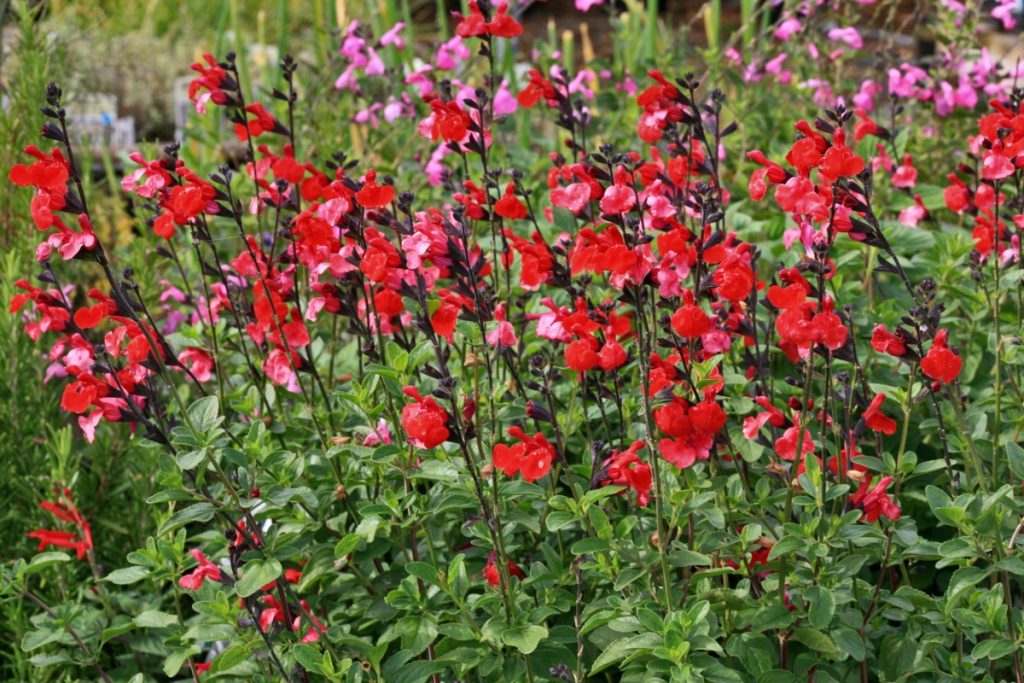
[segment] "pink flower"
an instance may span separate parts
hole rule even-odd
[[[796,33],[802,29],[802,25],[800,21],[793,17],[789,17],[779,24],[774,33],[774,37],[778,40],[783,42],[787,41]]]
[[[916,185],[918,173],[912,162],[912,158],[909,154],[904,156],[903,163],[897,168],[893,174],[893,186],[902,189],[911,189]]]
[[[363,442],[363,446],[370,446],[392,444],[392,439],[389,427],[385,418],[380,418],[377,426],[365,438]]]
[[[827,35],[830,40],[841,42],[854,49],[861,49],[863,46],[863,40],[858,30],[853,26],[842,28],[834,28],[828,31]]]
[[[486,334],[486,341],[491,345],[499,349],[504,348],[512,347],[516,345],[518,341],[515,331],[511,323],[506,320],[505,305],[502,303],[497,306],[494,314],[498,324],[490,331]]]
[[[598,6],[603,4],[604,0],[575,0],[575,5],[576,9],[582,12],[587,12],[593,7]]]
[[[221,569],[208,560],[201,550],[194,548],[189,552],[200,565],[190,573],[183,576],[179,579],[179,585],[183,588],[191,591],[198,590],[207,578],[218,582],[221,578]]]
[[[921,195],[918,194],[913,197],[915,203],[904,209],[899,215],[899,222],[904,225],[910,227],[916,227],[918,223],[928,217],[928,213],[922,201]]]
[[[465,44],[460,36],[456,36],[441,45],[438,49],[435,65],[438,70],[453,70],[463,61],[467,59],[471,56],[471,51]]]
[[[1017,6],[1017,0],[996,0],[997,5],[990,13],[991,17],[1002,22],[1004,30],[1012,30],[1016,25],[1016,21],[1013,15]]]
[[[494,112],[496,116],[505,116],[514,113],[518,107],[516,96],[511,93],[508,87],[507,80],[503,81],[495,94],[494,101]]]
[[[393,46],[400,50],[405,48],[404,40],[399,33],[404,29],[405,25],[403,22],[399,22],[380,37],[380,44],[383,46]]]

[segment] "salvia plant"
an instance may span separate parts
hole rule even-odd
[[[155,464],[147,506],[153,534],[115,568],[96,561],[105,536],[70,482],[56,481],[43,507],[52,521],[25,540],[39,553],[3,566],[3,596],[33,610],[32,627],[19,645],[41,670],[62,670],[67,680],[501,681],[1022,681],[1024,478],[1024,363],[1020,350],[1024,305],[1024,95],[998,67],[948,60],[927,73],[908,63],[890,69],[888,87],[866,80],[850,105],[814,84],[817,115],[756,138],[730,111],[725,93],[695,74],[652,70],[615,92],[626,115],[592,111],[590,85],[557,62],[509,82],[500,63],[523,27],[506,5],[470,1],[436,59],[479,61],[456,82],[409,65],[407,81],[421,96],[382,99],[356,116],[364,124],[404,118],[436,150],[417,172],[329,151],[304,138],[296,61],[286,56],[263,101],[254,101],[235,54],[202,57],[188,91],[197,111],[243,150],[241,163],[199,168],[174,144],[149,157],[135,153],[121,184],[142,223],[149,261],[127,263],[94,230],[84,165],[58,85],[46,88],[41,142],[9,170],[10,183],[30,191],[37,273],[18,280],[10,308],[46,357],[48,386],[88,443],[102,430],[121,430]],[[977,115],[952,154],[919,168],[908,150],[908,106]],[[354,24],[344,36],[338,89],[365,99],[362,79],[384,74],[383,51],[404,48],[398,26],[376,41]],[[533,147],[505,125],[510,115],[556,126],[558,150],[539,162],[516,165]],[[734,49],[722,57],[749,80],[794,78],[777,55],[749,63]],[[771,29],[784,41],[818,21],[812,9],[779,17]],[[862,48],[858,30],[831,27],[828,39]],[[76,585],[56,604],[43,588],[67,581]],[[927,199],[919,191],[919,173],[936,184]],[[974,20],[950,4],[950,22]]]

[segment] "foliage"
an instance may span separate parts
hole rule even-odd
[[[651,9],[632,3],[610,22],[615,50],[577,69],[574,40],[539,41],[527,62],[517,51],[523,8],[470,2],[432,42],[411,23],[411,7],[388,4],[373,18],[341,25],[340,48],[320,49],[328,12],[318,3],[314,49],[261,67],[224,44],[192,65],[194,117],[182,142],[131,154],[120,186],[91,179],[87,152],[71,142],[65,92],[40,78],[57,70],[30,14],[21,15],[21,72],[8,141],[41,123],[42,141],[10,164],[10,223],[41,242],[6,255],[2,293],[12,307],[1,328],[8,371],[0,414],[12,560],[1,567],[7,677],[24,680],[575,680],[672,681],[1021,680],[1022,404],[1024,93],[970,38],[982,15],[952,3],[934,19],[940,58],[887,64],[854,27],[886,9],[782,6],[774,16],[744,1],[738,30],[725,42],[719,2],[705,7],[705,49],[677,45]],[[134,239],[118,241],[114,208],[128,196]],[[161,14],[149,19],[173,46],[180,28]]]

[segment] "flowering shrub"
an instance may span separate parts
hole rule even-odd
[[[507,6],[471,1],[436,57],[439,72],[479,54],[483,73],[466,70],[466,84],[410,69],[407,93],[356,114],[356,122],[405,119],[435,150],[417,172],[316,150],[301,135],[297,64],[287,56],[269,100],[250,102],[236,55],[202,57],[188,91],[198,116],[222,117],[246,156],[241,166],[199,167],[175,144],[150,157],[137,152],[121,184],[142,219],[151,262],[125,264],[98,239],[59,86],[47,88],[42,135],[50,149],[29,148],[8,174],[13,185],[30,189],[39,277],[19,280],[10,308],[44,350],[48,376],[86,443],[119,429],[158,464],[148,498],[153,534],[111,571],[93,553],[103,540],[62,484],[45,506],[59,527],[29,533],[41,554],[4,569],[5,591],[41,610],[21,645],[36,661],[107,681],[154,675],[182,679],[445,681],[449,680],[1020,680],[1022,482],[1024,466],[1020,344],[1024,255],[1024,93],[994,88],[989,103],[956,101],[978,117],[959,158],[938,169],[917,164],[895,119],[817,92],[820,114],[738,149],[744,123],[730,115],[726,95],[692,75],[652,71],[615,95],[627,116],[591,111],[592,85],[560,68],[530,68],[519,83],[500,81],[495,58],[524,29]],[[360,79],[385,73],[384,48],[404,48],[399,26],[375,41],[353,24],[342,39],[345,70],[334,85],[361,98]],[[557,122],[560,149],[539,165],[503,124],[511,116]],[[79,599],[51,607],[35,586],[80,561],[90,566]],[[939,203],[913,193],[925,177],[946,184]],[[791,36],[814,18],[786,15],[773,31]],[[829,40],[864,47],[853,27],[828,31]],[[940,108],[944,86],[907,98]]]

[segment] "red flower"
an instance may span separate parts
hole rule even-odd
[[[944,199],[946,207],[950,210],[958,213],[964,211],[970,205],[970,192],[966,185],[958,178],[954,174],[950,174],[948,178],[953,184],[944,188]]]
[[[448,142],[457,142],[462,140],[466,135],[468,128],[472,122],[468,114],[462,110],[457,102],[453,101],[445,103],[440,98],[434,98],[430,103],[434,118],[431,134],[432,139],[436,141],[440,138]]]
[[[453,17],[459,22],[456,26],[456,34],[463,38],[486,35],[488,31],[486,20],[479,8],[476,0],[469,0],[468,6],[470,10],[469,16],[464,17],[458,12],[453,12]]]
[[[822,159],[822,154],[819,150],[815,139],[805,137],[798,140],[794,143],[786,157],[786,161],[797,170],[801,176],[809,176],[810,170],[818,166]]]
[[[14,164],[9,173],[9,179],[13,184],[25,187],[30,186],[58,195],[63,198],[70,172],[68,162],[58,148],[54,148],[48,156],[44,154],[34,145],[30,145],[23,149],[25,153],[35,157],[37,161],[27,166],[23,164]]]
[[[797,442],[800,438],[799,432],[800,424],[800,417],[798,414],[795,419],[795,424],[787,429],[774,443],[774,448],[779,457],[788,461],[796,460]],[[814,444],[812,436],[809,430],[804,429],[800,449],[803,456],[814,451]]]
[[[932,345],[921,361],[921,368],[925,375],[944,384],[954,381],[960,373],[962,366],[962,358],[947,347],[948,331],[943,329],[936,334]]]
[[[627,353],[619,342],[614,340],[610,340],[605,342],[598,354],[599,358],[599,365],[604,372],[609,372],[623,365],[627,359]]]
[[[865,475],[860,487],[850,498],[851,503],[863,509],[862,520],[869,522],[875,522],[881,515],[893,521],[899,520],[901,514],[900,509],[890,498],[886,490],[889,485],[893,481],[893,477],[889,476],[884,477],[873,487],[871,486],[873,475]]]
[[[530,109],[542,98],[548,101],[556,100],[557,94],[555,87],[551,82],[542,75],[540,71],[534,68],[529,71],[529,82],[525,88],[521,91],[517,97],[518,103],[525,108]]]
[[[857,142],[869,135],[876,135],[879,129],[877,124],[864,109],[858,108],[853,111],[858,120],[854,127],[854,138]]]
[[[469,0],[470,15],[463,17],[459,12],[454,12],[453,16],[458,22],[456,29],[456,34],[464,38],[487,35],[492,35],[497,37],[512,38],[520,35],[523,31],[523,26],[513,18],[507,15],[508,3],[503,1],[498,7],[494,18],[488,23],[475,0]]]
[[[72,500],[70,489],[66,487],[61,489],[55,488],[54,492],[58,495],[57,501],[44,501],[40,503],[40,507],[46,510],[62,521],[76,526],[77,532],[39,529],[28,533],[28,537],[39,541],[37,551],[43,551],[50,546],[71,549],[75,550],[78,559],[83,559],[87,553],[92,551],[94,546],[89,523],[80,512]]]
[[[65,386],[62,397],[61,404],[62,409],[75,414],[81,414],[87,411],[88,409],[100,396],[98,387],[96,382],[88,381],[84,379],[80,379]]]
[[[906,352],[906,347],[899,335],[889,332],[884,325],[878,324],[873,328],[871,340],[871,344],[874,349],[881,353],[887,353],[894,356],[903,356]]]
[[[496,552],[492,550],[489,554],[488,558],[484,571],[484,575],[487,582],[492,586],[498,586],[501,582],[501,574],[496,565]],[[526,576],[522,569],[509,559],[507,564],[510,577],[511,575],[523,580]]]
[[[710,398],[707,398],[702,401],[692,406],[689,410],[689,417],[693,427],[703,432],[710,434],[717,432],[724,427],[727,418],[725,412],[717,402]]]
[[[488,30],[490,34],[497,37],[512,38],[521,34],[524,30],[522,25],[507,14],[508,6],[508,2],[503,2],[498,5],[496,15],[487,25]]]
[[[251,137],[255,138],[267,132],[283,131],[283,127],[271,113],[259,102],[246,106],[245,111],[253,115],[253,118],[246,117],[246,124],[236,123],[234,129],[237,138],[244,142]]]
[[[511,220],[518,219],[524,219],[527,215],[527,211],[526,206],[514,195],[515,183],[507,183],[504,194],[495,204],[494,207],[495,212],[500,216]]]
[[[225,69],[219,66],[215,58],[210,53],[204,53],[203,58],[206,64],[199,62],[192,64],[191,69],[201,74],[190,82],[188,92],[188,98],[195,103],[196,109],[199,113],[205,113],[205,104],[208,99],[219,105],[228,104],[229,96],[225,90],[230,88],[234,85],[233,80],[229,78]],[[203,89],[206,93],[200,94]]]
[[[676,333],[684,339],[696,339],[709,330],[709,317],[701,308],[693,303],[693,293],[687,290],[683,295],[684,303],[673,315],[671,319],[671,324]]]
[[[834,143],[825,153],[819,169],[824,177],[830,181],[834,181],[841,177],[856,176],[865,168],[864,160],[845,146],[845,136],[841,128],[835,131],[834,138]]]
[[[361,206],[368,209],[372,209],[381,208],[391,203],[394,199],[396,193],[393,187],[386,185],[383,186],[376,183],[376,174],[375,170],[371,169],[366,174],[364,185],[355,195],[356,199]]]
[[[636,204],[636,193],[631,185],[617,183],[608,187],[603,196],[600,202],[601,211],[607,214],[612,214],[625,213],[631,210]]]
[[[590,336],[577,340],[566,346],[565,351],[565,359],[568,368],[582,373],[592,369],[600,363],[600,357],[594,349],[596,342]]]
[[[637,456],[637,451],[644,447],[644,442],[639,440],[633,442],[627,450],[620,452],[615,450],[609,457],[596,478],[601,486],[612,485],[626,486],[635,491],[638,504],[642,507],[646,507],[650,499],[650,490],[652,482],[651,468]]]
[[[556,455],[555,449],[541,432],[528,436],[518,425],[508,428],[508,434],[521,442],[512,446],[500,443],[495,445],[492,454],[494,466],[503,471],[506,476],[513,476],[517,473],[521,473],[524,480],[533,482],[547,474]]]
[[[189,552],[200,565],[190,573],[183,576],[179,579],[179,584],[183,589],[192,591],[197,590],[201,587],[207,578],[218,582],[221,578],[221,569],[216,565],[209,561],[199,548],[194,548]]]
[[[591,199],[591,187],[586,183],[580,182],[571,184],[565,187],[554,188],[551,192],[551,201],[553,206],[566,209],[575,214],[580,213],[587,205]]]
[[[897,424],[895,420],[887,416],[881,412],[881,407],[886,398],[885,393],[877,393],[862,416],[865,423],[871,430],[889,435],[895,434],[897,428]]]
[[[401,421],[411,443],[419,448],[434,448],[448,439],[449,433],[447,426],[449,416],[436,402],[433,397],[423,397],[415,387],[409,385],[403,389],[403,393],[416,401],[403,407]]]

